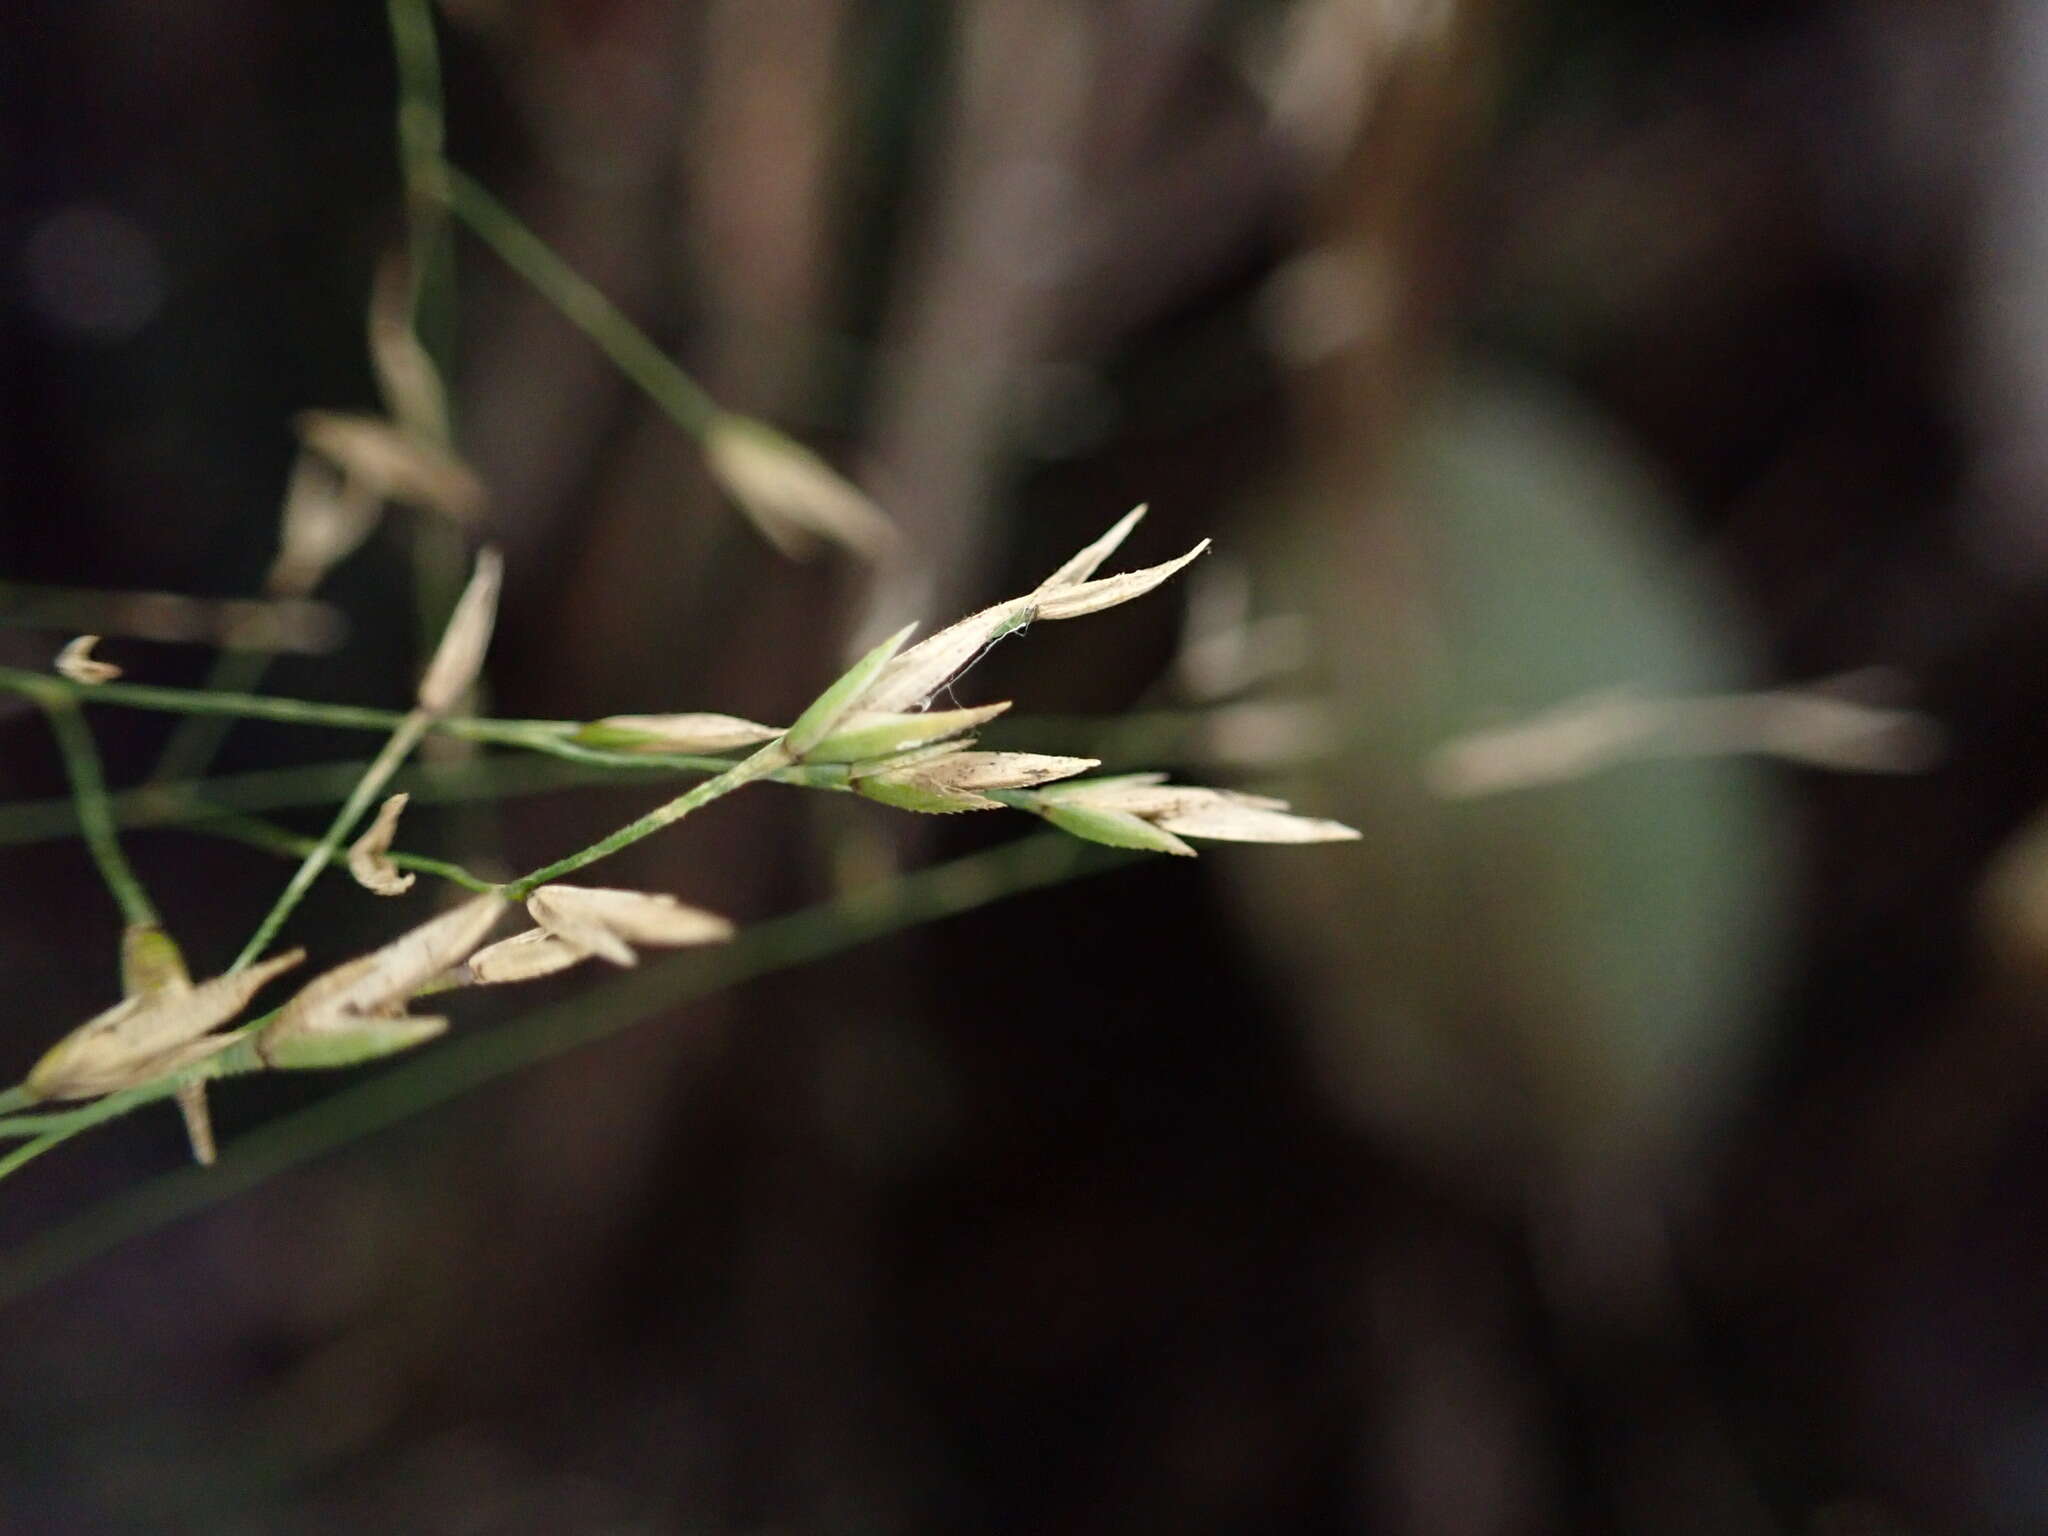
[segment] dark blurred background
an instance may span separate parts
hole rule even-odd
[[[1212,533],[1218,553],[1151,601],[1004,645],[972,687],[1054,722],[1019,743],[1281,792],[1364,831],[1361,843],[1152,861],[997,905],[670,1013],[314,1161],[65,1274],[0,1315],[4,1531],[1816,1533],[2048,1532],[2047,837],[2026,832],[2048,774],[2048,10],[2024,0],[804,0],[444,0],[450,150],[714,391],[846,467],[907,529],[910,555],[874,578],[849,559],[781,560],[721,500],[692,445],[538,296],[467,239],[439,318],[461,448],[486,482],[510,581],[489,681],[498,713],[557,718],[704,708],[785,721],[874,622],[949,616],[1029,585],[1139,499],[1155,506],[1127,561],[1148,564]],[[21,625],[25,583],[244,596],[264,577],[298,410],[378,408],[362,327],[373,267],[405,235],[383,6],[83,0],[8,7],[0,26],[0,549],[6,662],[40,668],[71,629]],[[1807,684],[1874,666],[1948,734],[1931,770],[1858,776],[1729,756],[1643,762],[1463,803],[1437,800],[1420,769],[1441,743],[1623,684],[1660,696]],[[606,867],[753,922],[819,898],[855,871],[919,866],[1017,834],[1011,817],[935,825],[828,797],[759,790]],[[111,996],[116,917],[75,841],[0,851],[7,1077]],[[265,686],[307,697],[402,705],[445,526],[400,512],[322,589],[352,623],[339,650],[279,659]],[[158,830],[130,843],[196,968],[217,969],[267,905],[283,866],[229,844]],[[162,1109],[62,1148],[0,1190],[0,1237],[17,1244],[177,1165],[183,1140]],[[566,791],[413,815],[407,840],[481,865],[528,868],[646,808],[647,787]],[[246,725],[226,745],[226,773],[362,754],[362,738]],[[389,932],[387,914],[337,879],[294,922],[336,958]],[[7,800],[63,792],[40,721],[11,705],[0,728]],[[315,1079],[217,1091],[226,1169],[238,1136],[336,1089]],[[94,712],[116,782],[146,773],[166,723]],[[141,681],[200,683],[206,650],[114,640],[105,650]],[[469,1031],[530,1003],[462,1005]]]

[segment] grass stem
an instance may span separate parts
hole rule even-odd
[[[506,887],[505,894],[512,899],[522,899],[537,887],[585,867],[668,826],[728,793],[789,766],[789,756],[778,739],[739,763],[574,854],[539,869]]]
[[[82,837],[125,921],[131,925],[159,923],[157,911],[122,851],[98,751],[76,699],[51,691],[38,699],[51,726],[64,763]]]
[[[679,367],[607,297],[580,275],[481,185],[450,165],[441,167],[447,205],[457,218],[586,335],[683,430],[701,438],[720,413],[710,394]]]
[[[425,710],[415,710],[405,717],[352,790],[318,842],[309,852],[228,971],[240,972],[260,957],[301,899],[331,861],[351,831],[427,731],[432,718]]]

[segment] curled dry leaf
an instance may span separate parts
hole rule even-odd
[[[102,637],[95,634],[85,634],[72,639],[60,651],[54,662],[54,670],[60,675],[74,682],[85,685],[97,685],[115,680],[123,674],[119,666],[94,658],[91,653]]]
[[[80,1026],[51,1048],[32,1068],[23,1086],[37,1100],[86,1099],[147,1083],[190,1066],[230,1044],[233,1036],[210,1033],[239,1014],[266,982],[303,961],[304,951],[294,950],[246,969],[193,986],[174,983],[129,997]]]
[[[435,652],[422,677],[417,694],[419,707],[437,716],[451,711],[478,678],[495,623],[503,573],[503,559],[495,548],[488,545],[478,552],[473,574],[455,606]]]
[[[540,927],[576,948],[621,966],[635,965],[634,946],[667,947],[723,942],[732,936],[734,926],[722,916],[687,905],[672,896],[661,893],[555,884],[540,886],[527,900],[528,911]]]
[[[409,891],[417,880],[414,874],[400,871],[388,855],[399,819],[409,801],[409,794],[401,792],[387,797],[369,826],[348,851],[347,866],[357,882],[378,895],[397,896]]]

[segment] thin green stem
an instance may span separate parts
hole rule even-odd
[[[195,716],[219,716],[382,733],[395,729],[405,717],[400,711],[242,692],[179,688],[119,681],[86,686],[52,675],[0,667],[0,687],[38,699],[58,695],[99,705]],[[1066,740],[1075,749],[1110,753],[1119,759],[1185,752],[1189,741],[1215,717],[1210,708],[1145,710],[1122,716],[1015,716],[993,722],[979,732],[986,746],[1021,749],[1051,738]],[[731,767],[731,760],[708,755],[629,753],[585,746],[569,739],[585,722],[556,720],[449,716],[435,721],[430,729],[439,734],[546,753],[570,761],[619,767],[667,768],[716,773]]]
[[[456,863],[421,855],[392,851],[386,856],[399,868],[429,875],[478,894],[492,893],[499,889],[499,884],[477,875]]]
[[[63,759],[77,811],[80,831],[105,883],[128,924],[157,924],[158,914],[121,848],[97,747],[76,700],[52,693],[39,699],[49,721]]]
[[[292,857],[307,857],[318,847],[318,840],[296,834],[285,828],[258,819],[238,816],[225,816],[202,824],[196,830]],[[456,863],[419,855],[390,851],[385,856],[399,868],[428,874],[477,893],[496,892],[498,884],[478,876]]]
[[[387,0],[387,18],[397,76],[396,137],[406,202],[407,248],[404,322],[418,342],[436,379],[436,411],[407,410],[405,402],[392,397],[388,404],[410,429],[433,435],[452,447],[447,398],[437,381],[451,376],[455,341],[455,265],[445,188],[446,117],[439,46],[431,0]],[[439,623],[460,592],[467,560],[467,541],[462,528],[450,519],[430,517],[414,522],[411,544],[415,614],[424,643],[431,648]]]
[[[536,887],[592,864],[666,827],[728,793],[789,766],[789,757],[778,738],[746,759],[576,853],[533,872],[505,887],[507,898],[521,900]]]
[[[702,755],[681,754],[631,753],[587,747],[561,736],[550,736],[538,733],[518,739],[502,738],[501,744],[518,746],[526,750],[570,762],[619,768],[648,768],[701,773],[721,773],[735,766],[732,759]]]
[[[201,826],[209,820],[235,811],[260,812],[338,803],[367,768],[367,761],[355,760],[258,771],[191,782],[133,788],[114,795],[110,806],[120,827]],[[619,786],[622,770],[667,771],[671,759],[622,758],[601,767],[526,756],[496,755],[462,763],[413,763],[392,778],[392,787],[413,794],[415,804],[454,804],[585,787]],[[75,803],[68,797],[0,805],[0,847],[77,836],[79,824]],[[790,782],[806,782],[802,770],[791,770]],[[722,770],[731,764],[714,759],[707,769]]]
[[[352,730],[391,732],[403,726],[409,715],[396,711],[288,698],[113,682],[92,686],[0,666],[0,687],[41,699],[61,697],[120,707],[197,716],[224,716]],[[518,748],[581,763],[640,769],[665,769],[716,774],[733,766],[731,759],[707,755],[626,753],[584,746],[568,739],[582,722],[526,719],[496,719],[450,716],[430,720],[429,730],[461,739]]]
[[[442,165],[442,181],[449,210],[508,265],[547,298],[683,429],[701,438],[720,413],[710,394],[671,360],[601,292],[572,269],[549,246],[479,184],[454,167]]]
[[[0,1158],[0,1179],[4,1179],[19,1168],[69,1139],[70,1133],[54,1133],[40,1136],[25,1142]]]
[[[430,0],[388,0],[387,15],[398,79],[396,133],[407,204],[409,307],[416,321],[428,286],[436,281],[442,267],[447,215],[442,186],[445,140],[445,119],[438,43]]]
[[[407,715],[397,711],[264,695],[117,682],[85,685],[64,678],[0,666],[0,687],[39,699],[59,697],[121,707],[189,715],[216,715],[345,729],[389,732],[399,727]],[[432,721],[433,730],[467,739],[527,747],[580,728],[581,722],[534,720],[486,719],[450,716]]]
[[[172,732],[145,782],[160,783],[201,777],[216,758],[236,717],[225,711],[194,711],[187,713]],[[270,657],[260,652],[226,651],[216,656],[200,694],[245,697],[261,680],[270,663]]]
[[[152,1083],[94,1100],[75,1109],[0,1117],[0,1135],[17,1137],[42,1136],[68,1137],[123,1115],[140,1106],[172,1096],[184,1078],[167,1077]]]
[[[432,718],[424,711],[415,711],[404,718],[349,795],[317,845],[308,853],[283,891],[229,969],[230,974],[241,971],[260,957],[300,900],[330,862],[351,830],[426,732]]]

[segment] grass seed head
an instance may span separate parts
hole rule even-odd
[[[91,1098],[144,1084],[185,1068],[230,1045],[233,1036],[211,1032],[236,1017],[266,982],[304,960],[304,950],[294,950],[257,965],[196,985],[168,984],[158,990],[138,992],[84,1023],[45,1053],[28,1074],[25,1085],[32,1097],[43,1100]]]
[[[417,694],[419,707],[436,716],[452,711],[479,677],[495,623],[503,575],[503,559],[493,546],[479,550],[472,576],[457,602],[433,656],[422,677]]]
[[[733,925],[721,916],[685,904],[670,894],[553,884],[539,887],[528,897],[527,908],[537,924],[569,945],[622,967],[636,964],[635,947],[672,947],[722,942],[732,937]]]

